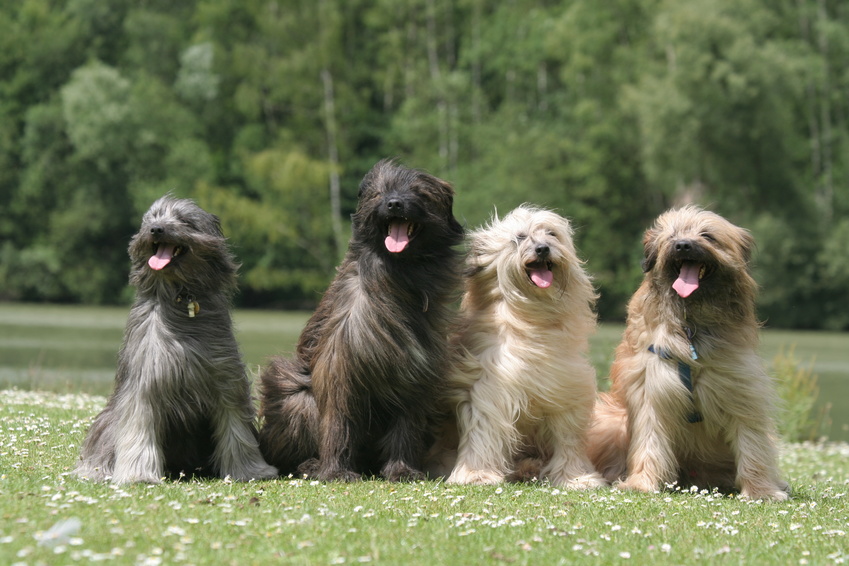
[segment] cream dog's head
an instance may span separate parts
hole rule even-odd
[[[509,300],[544,300],[561,301],[564,295],[573,295],[594,300],[595,296],[590,280],[583,269],[581,260],[577,256],[572,238],[573,230],[568,220],[553,212],[525,204],[520,206],[501,219],[495,217],[491,223],[472,234],[467,276],[472,287],[478,287],[481,295],[489,295],[492,300],[496,295]]]

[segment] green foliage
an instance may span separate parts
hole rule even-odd
[[[127,103],[130,97],[131,83],[116,70],[97,61],[87,66],[75,70],[69,82],[61,90],[62,105],[68,136],[79,158],[93,160],[100,166],[106,166],[107,161],[123,159],[131,150],[130,140],[127,135],[126,125],[131,116],[131,108]]]
[[[299,149],[267,149],[247,157],[243,165],[248,190],[241,194],[236,190],[202,184],[197,187],[198,203],[210,210],[218,211],[225,232],[233,243],[238,256],[244,264],[241,274],[242,294],[258,294],[273,302],[265,293],[283,289],[291,299],[276,299],[277,304],[295,306],[299,297],[312,296],[329,283],[329,276],[340,257],[333,240],[329,204],[329,193],[326,185],[329,169],[326,163],[311,159]]]
[[[0,4],[0,236],[5,264],[0,269],[0,298],[110,302],[121,300],[126,273],[125,244],[148,204],[166,191],[199,199],[221,216],[243,264],[242,302],[312,306],[342,254],[339,230],[355,207],[358,182],[374,161],[389,156],[446,178],[455,185],[457,214],[472,228],[524,201],[554,208],[575,221],[578,245],[601,292],[599,311],[603,319],[622,319],[625,303],[640,281],[641,232],[663,209],[690,201],[709,207],[752,229],[761,244],[756,274],[764,289],[759,308],[772,325],[849,330],[845,299],[848,259],[844,250],[849,216],[849,73],[849,8],[836,0],[775,3],[762,0],[566,0],[424,0],[243,2],[235,0],[136,3],[125,0],[31,0]],[[329,196],[333,173],[340,175],[339,206]],[[33,275],[19,273],[24,261]]]
[[[778,422],[780,435],[788,442],[793,442],[818,439],[829,425],[829,416],[830,404],[826,403],[818,415],[813,412],[820,392],[817,376],[810,367],[804,367],[794,358],[794,351],[792,347],[787,351],[782,349],[774,358],[772,368],[773,374],[783,406]]]

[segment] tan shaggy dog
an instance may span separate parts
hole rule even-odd
[[[589,435],[589,452],[594,465],[610,481],[621,480],[617,487],[651,492],[672,484],[739,489],[741,496],[753,499],[783,500],[788,497],[788,485],[780,479],[777,464],[776,432],[772,418],[777,395],[757,353],[759,327],[755,313],[756,284],[748,270],[753,241],[749,233],[716,214],[691,205],[662,214],[645,234],[644,280],[629,303],[627,325],[612,366],[610,393],[600,395],[595,421]]]
[[[595,371],[587,359],[588,337],[595,330],[596,320],[592,307],[597,295],[575,252],[570,223],[556,213],[524,205],[472,234],[460,328],[455,338],[457,361],[448,381],[460,442],[449,483],[488,484],[500,482],[517,473],[516,462],[535,468],[554,485],[577,488],[594,487],[606,484],[586,457],[585,436],[596,395]],[[440,453],[441,464],[451,470],[450,450]]]

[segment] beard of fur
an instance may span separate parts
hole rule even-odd
[[[264,455],[285,472],[305,471],[323,480],[353,480],[363,473],[379,473],[390,480],[416,478],[441,393],[447,359],[447,332],[459,284],[460,254],[453,248],[462,241],[463,231],[452,215],[453,190],[445,181],[382,160],[364,177],[350,245],[338,272],[303,331],[293,360],[275,359],[261,375],[263,425],[259,436]],[[394,198],[404,206],[404,215],[418,227],[406,250],[397,254],[389,253],[384,244],[387,223],[386,202]],[[303,466],[305,454],[318,459]]]
[[[83,444],[77,472],[80,476],[101,480],[111,477],[116,484],[137,481],[157,483],[162,475],[233,475],[235,480],[275,476],[275,471],[260,458],[253,422],[255,411],[250,394],[250,385],[232,329],[230,302],[235,283],[236,266],[215,218],[190,201],[167,196],[155,202],[145,217],[129,248],[133,269],[130,280],[137,287],[118,360],[114,391],[102,412],[97,416]],[[152,226],[163,227],[166,240],[185,249],[184,253],[159,272],[148,267],[147,260],[153,253]],[[189,296],[201,306],[194,318],[188,316]]]
[[[616,351],[610,377],[610,392],[600,396],[590,434],[589,451],[594,464],[610,481],[623,480],[623,487],[651,491],[678,480],[708,487],[737,488],[748,498],[786,499],[785,485],[778,476],[773,415],[777,395],[757,353],[759,327],[755,313],[756,286],[747,269],[753,243],[750,234],[719,216],[692,206],[665,212],[645,234],[645,278],[629,303],[625,334]],[[691,296],[682,299],[672,288],[681,259],[672,246],[678,240],[690,240],[707,273]],[[682,385],[677,367],[679,359],[690,367],[693,390],[692,394]],[[692,425],[686,417],[696,409],[704,420]],[[663,359],[648,348],[668,353]],[[691,344],[699,357],[691,359]]]

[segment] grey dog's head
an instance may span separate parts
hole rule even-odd
[[[200,295],[221,292],[231,292],[235,289],[237,264],[228,248],[218,217],[205,211],[192,201],[165,195],[156,201],[144,215],[139,231],[132,239],[128,250],[132,263],[130,282],[141,293],[173,288]]]

